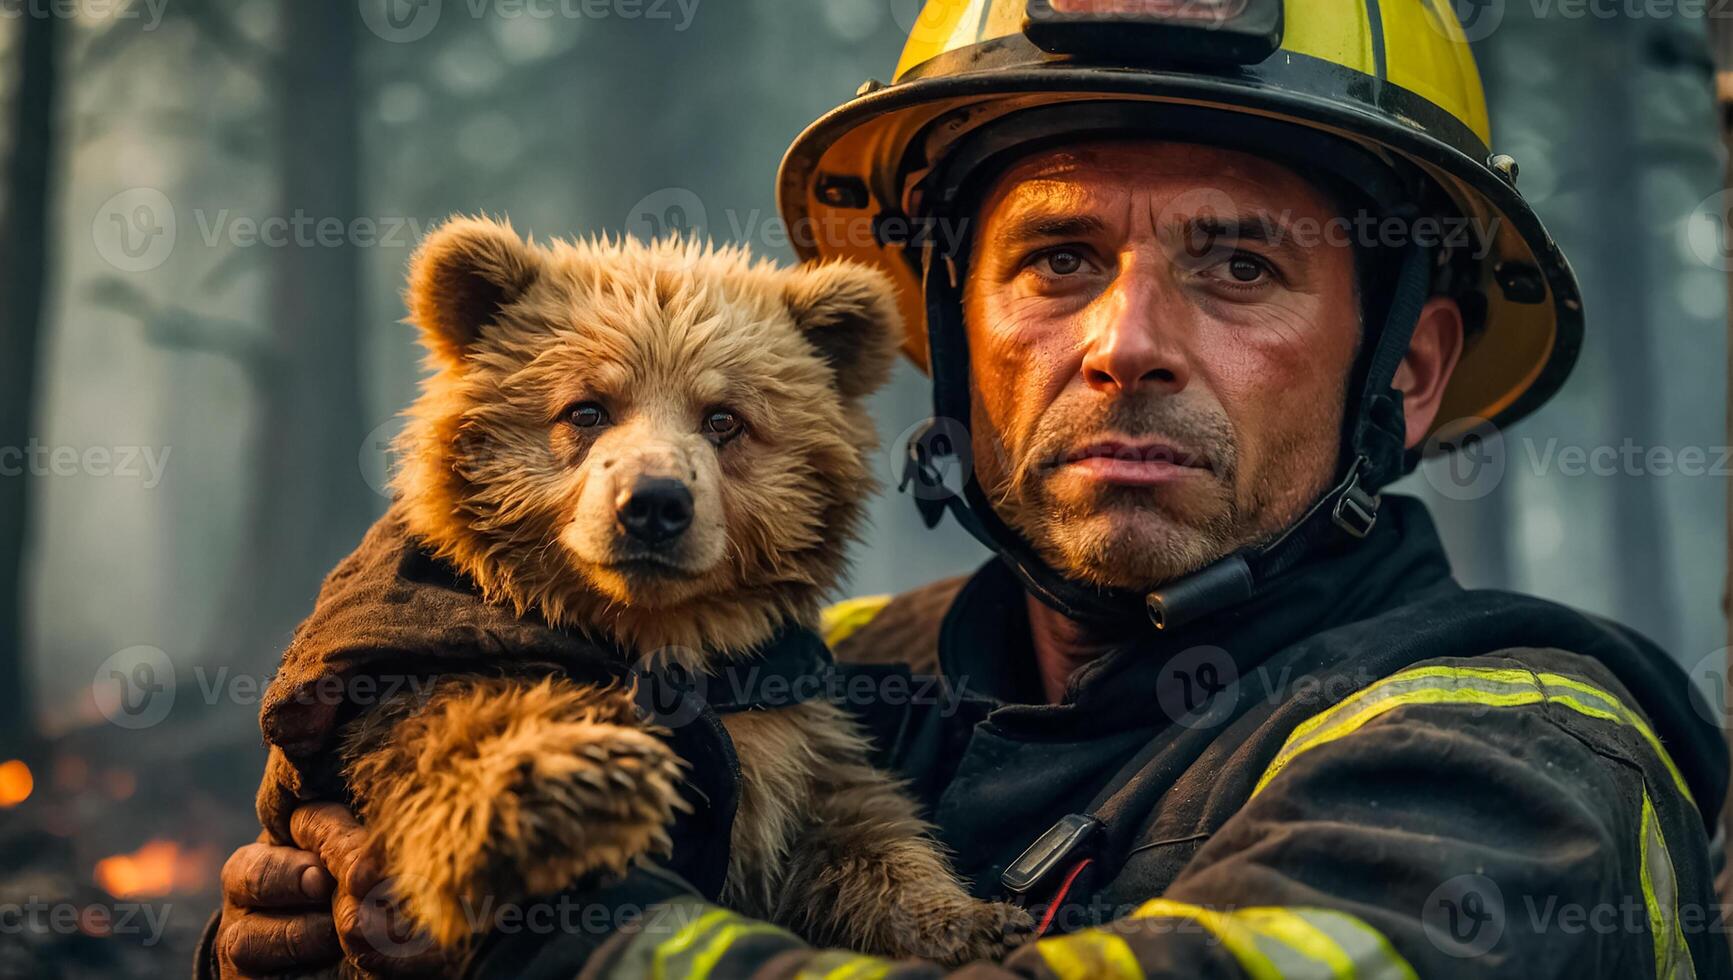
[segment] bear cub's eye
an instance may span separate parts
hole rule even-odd
[[[568,408],[565,415],[566,421],[578,428],[592,428],[606,424],[609,420],[606,408],[595,402],[582,402]]]
[[[703,434],[719,445],[728,442],[744,432],[745,424],[737,414],[727,409],[715,408],[706,412],[701,427]]]

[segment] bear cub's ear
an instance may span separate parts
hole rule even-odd
[[[837,388],[844,397],[852,400],[869,394],[888,382],[904,332],[893,283],[886,274],[865,265],[846,260],[795,269],[790,275],[785,298],[797,326],[835,372]]]
[[[411,320],[420,328],[425,346],[451,363],[460,363],[486,326],[502,308],[520,298],[542,272],[542,252],[519,236],[509,224],[482,217],[454,217],[427,235],[411,259],[406,298]]]

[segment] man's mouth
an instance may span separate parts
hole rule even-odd
[[[1090,442],[1067,452],[1057,465],[1101,482],[1129,486],[1155,486],[1207,474],[1212,469],[1203,454],[1167,442],[1108,439]]]

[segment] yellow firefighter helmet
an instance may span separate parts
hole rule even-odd
[[[918,226],[929,179],[972,134],[1024,110],[1062,106],[1087,114],[1094,106],[1135,104],[1157,120],[1162,106],[1231,113],[1255,132],[1254,118],[1324,134],[1431,182],[1436,199],[1479,238],[1453,288],[1472,326],[1467,346],[1445,396],[1428,449],[1449,448],[1480,418],[1502,427],[1531,412],[1559,388],[1575,361],[1583,331],[1579,288],[1567,262],[1516,187],[1516,161],[1493,154],[1483,89],[1464,31],[1446,0],[926,0],[890,84],[867,82],[858,95],[807,128],[790,147],[779,172],[779,204],[802,259],[852,258],[885,269],[899,286],[909,331],[906,353],[924,369],[928,368],[927,302],[923,292],[923,257],[907,229]]]

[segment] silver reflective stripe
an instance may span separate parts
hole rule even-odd
[[[1640,859],[1642,885],[1655,947],[1656,973],[1658,980],[1695,980],[1694,962],[1683,936],[1678,914],[1678,892],[1675,872],[1656,813],[1646,790],[1642,803],[1641,836],[1642,853]]]
[[[1297,947],[1259,930],[1254,929],[1251,934],[1253,943],[1275,968],[1282,980],[1349,980],[1353,974],[1343,975],[1326,961],[1306,954]]]
[[[1414,980],[1414,971],[1395,951],[1383,936],[1354,917],[1324,909],[1295,909],[1296,914],[1330,938],[1347,956],[1353,966],[1351,976],[1359,980]]]

